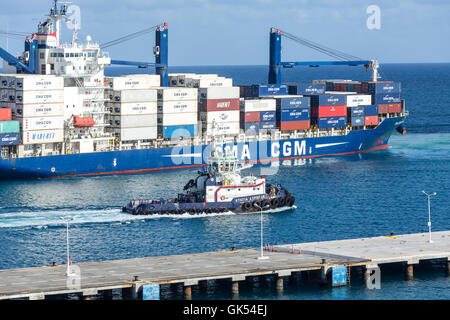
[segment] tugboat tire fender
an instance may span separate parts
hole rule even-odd
[[[271,200],[271,204],[272,208],[277,208],[279,206],[280,202],[278,198],[275,198]]]
[[[286,204],[286,199],[287,198],[284,197],[280,198],[279,203],[279,207],[284,207]]]

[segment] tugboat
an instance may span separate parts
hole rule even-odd
[[[198,175],[195,179],[191,179],[184,187],[184,193],[180,193],[176,198],[167,200],[131,200],[121,211],[137,215],[147,215],[162,214],[179,215],[187,213],[192,215],[230,212],[237,213],[247,213],[263,211],[278,208],[290,208],[294,206],[295,199],[288,190],[280,185],[272,185],[266,182],[265,177],[241,176],[241,170],[251,168],[251,164],[241,165],[235,155],[227,153],[221,156],[214,153],[209,157],[206,171],[198,171]]]

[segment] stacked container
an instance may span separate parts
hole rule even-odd
[[[310,97],[294,96],[286,96],[284,97],[280,97],[276,99],[277,115],[278,121],[278,128],[282,131],[307,130],[310,128],[311,113],[310,106]]]
[[[194,88],[172,87],[158,88],[158,135],[161,137],[166,139],[182,137],[192,137],[198,134],[197,122],[198,120],[198,90]]]
[[[321,95],[311,95],[311,117],[314,123],[318,125],[319,128],[341,128],[347,126],[347,95],[339,94],[325,94]]]
[[[380,82],[362,82],[362,91],[368,93],[372,95],[372,104],[378,105],[378,114],[393,114],[402,112],[401,99],[401,84],[390,81],[382,81]]]
[[[64,138],[64,78],[51,75],[15,75],[15,95],[14,118],[19,121],[22,133],[22,144],[34,144],[55,143],[62,142]]]
[[[256,132],[276,129],[276,123],[277,119],[276,110],[276,100],[271,98],[267,98],[263,99],[259,99],[241,100],[241,128],[246,131],[252,131]]]

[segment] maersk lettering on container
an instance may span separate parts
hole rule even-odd
[[[31,131],[27,131],[22,133],[22,140],[23,144],[34,144],[51,143],[62,142],[64,137],[64,130],[62,129],[58,129],[56,130],[49,130]]]

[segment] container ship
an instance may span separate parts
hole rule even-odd
[[[232,153],[242,163],[258,163],[350,154],[388,148],[388,140],[394,131],[405,132],[406,105],[401,96],[401,84],[393,81],[379,81],[377,61],[351,60],[348,56],[336,62],[281,62],[281,37],[299,39],[272,27],[270,31],[270,50],[269,79],[268,84],[235,85],[232,79],[215,74],[168,73],[168,24],[164,23],[154,27],[156,41],[154,49],[155,63],[136,62],[111,59],[103,49],[108,46],[95,43],[88,35],[84,44],[79,43],[76,26],[70,43],[61,43],[61,24],[67,13],[66,4],[59,6],[55,0],[48,19],[38,25],[38,31],[26,37],[23,55],[17,58],[0,47],[0,56],[3,60],[3,72],[0,76],[0,179],[24,179],[148,172],[158,170],[205,166],[211,151],[211,139],[219,141],[214,152]],[[331,80],[317,80],[307,83],[281,83],[281,69],[301,65],[328,65],[362,65],[373,70],[371,81]],[[113,77],[105,76],[104,69],[111,65],[123,65],[156,68],[155,74],[136,74]]]

